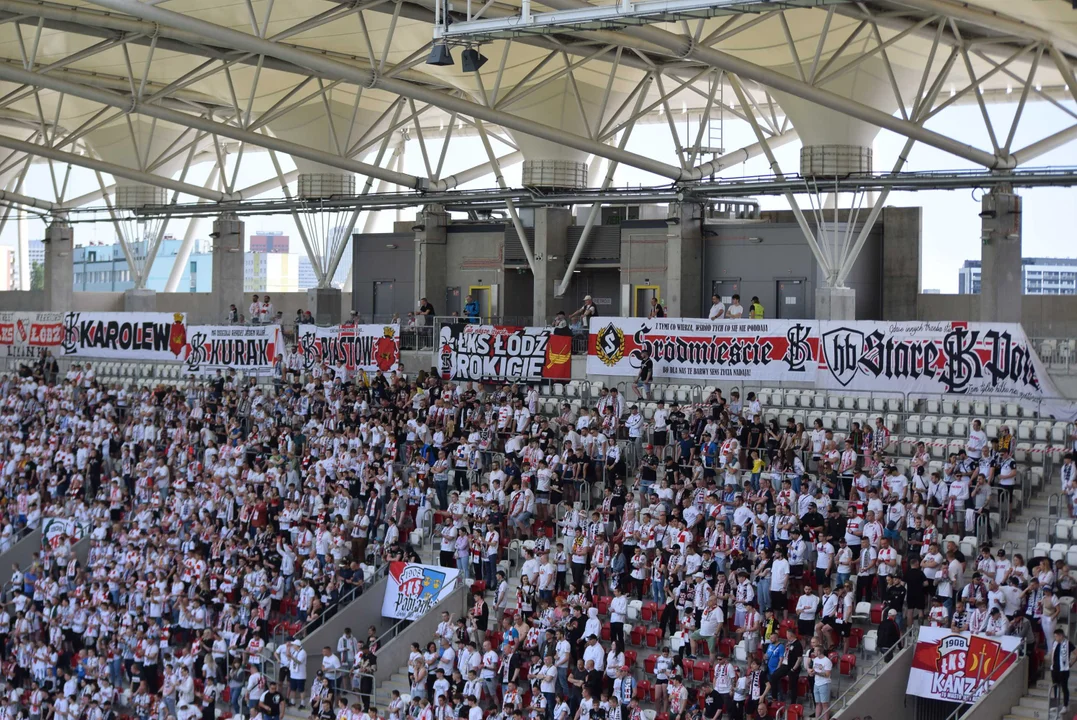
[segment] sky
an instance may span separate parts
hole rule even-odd
[[[980,200],[983,190],[894,192],[886,204],[898,207],[923,206],[922,288],[956,293],[959,269],[966,259],[980,259]],[[1077,188],[1018,189],[1023,198],[1023,253],[1025,257],[1077,257]],[[930,121],[927,128],[982,148],[992,147],[977,105],[952,105]],[[1029,102],[1011,147],[1017,149],[1074,123],[1072,118],[1047,102]],[[636,127],[625,149],[672,163],[675,153],[667,124],[652,124]],[[974,164],[925,145],[915,144],[905,169],[922,171],[975,169]],[[478,138],[456,136],[447,154],[444,175],[465,169],[486,158]],[[247,235],[263,230],[280,230],[292,237],[292,252],[304,252],[291,217],[287,215],[245,218]],[[874,142],[874,168],[878,172],[891,170],[905,139],[884,129]],[[247,154],[244,158],[236,187],[243,187],[275,175],[268,153]],[[75,225],[76,244],[115,242],[116,231],[109,221]],[[50,199],[55,196],[48,166],[36,163],[28,174],[23,193]],[[668,180],[620,165],[613,181],[616,186],[667,186]],[[1034,161],[1034,167],[1077,167],[1077,143],[1070,143]],[[746,122],[726,120],[724,144],[727,150],[751,144],[755,138]],[[1017,102],[988,105],[989,114],[1002,143],[1007,135]],[[722,178],[770,175],[768,164],[763,156],[724,171]],[[97,189],[94,173],[76,168],[69,179],[68,198]],[[780,166],[785,173],[797,173],[801,144],[794,141],[774,151]],[[425,176],[424,163],[414,140],[405,151],[404,172]],[[375,220],[374,232],[390,231],[398,212],[382,211]],[[206,163],[191,168],[185,181],[204,184],[212,165]],[[0,234],[0,244],[15,245],[17,235],[16,222],[10,221]],[[43,237],[44,223],[33,216],[27,224],[30,240]],[[783,197],[760,198],[763,209],[783,209],[789,207]],[[509,186],[520,185],[520,165],[503,171]],[[172,220],[167,232],[182,238],[188,220]],[[492,175],[464,186],[477,189],[494,187]],[[442,140],[428,141],[429,154],[436,159]],[[196,237],[207,237],[211,222],[203,220]],[[797,197],[803,209],[810,214],[811,200],[806,196]],[[682,141],[686,137],[684,115],[677,115]],[[865,199],[842,195],[842,207]],[[287,156],[279,156],[284,172],[294,167]],[[493,140],[494,149],[500,156],[511,149]],[[693,139],[699,116],[687,118]],[[401,216],[410,220],[415,211],[404,211]],[[365,214],[357,224],[357,231],[363,228]]]

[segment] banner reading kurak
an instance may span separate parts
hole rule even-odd
[[[64,337],[64,313],[56,312],[1,312],[0,317],[0,354],[13,358],[39,358],[45,349],[54,349],[59,347]]]
[[[249,376],[267,376],[272,374],[274,362],[282,350],[280,325],[266,325],[250,326],[232,325],[228,326],[191,326],[188,330],[189,341],[183,359],[185,374],[196,376],[212,375],[218,370],[235,369]]]
[[[456,588],[459,572],[455,569],[400,562],[390,562],[382,610],[383,617],[400,619],[415,620],[422,616]]]
[[[392,372],[398,368],[400,354],[399,347],[399,324],[348,324],[339,326],[321,327],[301,324],[298,329],[297,351],[302,355],[304,371],[324,362],[331,366],[342,366],[350,370],[361,370],[367,372]]]
[[[64,333],[60,347],[63,356],[93,359],[168,361],[179,361],[187,343],[186,313],[96,313],[70,312],[63,315],[63,327]]]
[[[546,379],[559,379],[568,380],[571,376],[571,335],[554,335],[550,328],[538,327],[515,327],[452,323],[444,323],[441,328],[434,363],[443,380],[468,381],[537,382]]]
[[[954,632],[945,628],[921,627],[915,648],[907,688],[907,694],[928,698],[953,702],[971,703],[988,691],[1017,658],[1014,652],[1019,644],[1019,638],[1009,636],[991,637]]]
[[[649,351],[656,378],[717,380],[738,379],[748,382],[796,381],[813,383],[820,389],[906,393],[912,396],[956,394],[1006,397],[1039,404],[1040,415],[1070,420],[1077,418],[1077,404],[1062,399],[1020,324],[952,322],[810,321],[716,321],[681,319],[612,318],[593,321],[589,341],[587,373],[602,375],[636,376],[644,350]]]
[[[799,321],[717,321],[676,318],[651,320],[638,318],[594,318],[592,322],[589,340],[587,370],[588,374],[634,376],[638,373],[643,352],[649,352],[656,378],[814,382],[818,363],[818,336],[814,323]]]

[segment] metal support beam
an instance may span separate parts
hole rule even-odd
[[[205,38],[229,47],[277,58],[309,69],[313,74],[336,80],[340,79],[366,87],[379,89],[533,136],[589,153],[602,156],[674,180],[687,179],[679,168],[635,153],[617,150],[598,141],[562,131],[562,130],[411,82],[389,77],[298,48],[259,38],[193,17],[133,0],[92,0],[94,4],[160,24],[164,33],[170,28],[198,34]]]
[[[133,181],[161,187],[208,200],[212,202],[220,202],[229,199],[225,194],[208,191],[199,186],[166,178],[90,157],[18,140],[0,134],[0,146],[8,149],[106,173]]]
[[[690,37],[677,35],[653,26],[627,27],[618,34],[628,46],[639,41],[664,48],[680,58],[700,62],[757,82],[849,116],[913,139],[990,169],[1010,169],[1016,164],[1012,157],[999,157],[864,104],[721,51],[695,45]],[[543,0],[544,4],[559,9],[593,7],[583,0]],[[132,0],[93,0],[99,3],[129,2]]]
[[[365,163],[305,146],[193,115],[150,104],[141,104],[131,97],[103,89],[94,88],[35,72],[0,64],[0,79],[28,85],[46,88],[168,122],[263,147],[340,169],[377,178],[384,176],[391,182],[414,189],[425,189],[425,183],[417,177],[396,173]]]

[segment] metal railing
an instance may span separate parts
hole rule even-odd
[[[861,688],[862,680],[877,678],[893,658],[894,654],[901,651],[914,632],[918,632],[920,626],[915,624],[909,626],[902,634],[894,646],[886,651],[879,650],[880,655],[871,666],[862,671],[858,671],[856,679],[837,699],[830,702],[830,713],[832,717],[846,708]],[[887,655],[891,656],[888,661]]]

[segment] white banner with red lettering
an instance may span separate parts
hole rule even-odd
[[[459,571],[451,568],[401,562],[390,562],[385,593],[383,600],[382,615],[387,618],[415,620],[421,617],[455,589],[459,578]]]
[[[971,703],[988,691],[1017,659],[1015,651],[1019,645],[1019,638],[1009,636],[993,637],[974,635],[968,632],[957,633],[945,628],[920,627],[914,652],[907,688],[907,694],[952,702]]]
[[[372,372],[392,372],[398,369],[400,356],[399,341],[399,324],[347,324],[338,326],[322,327],[311,325],[299,325],[297,331],[297,351],[302,357],[302,368],[305,373],[316,365],[325,364],[330,367],[343,367],[349,370]]]
[[[188,330],[188,342],[183,356],[184,374],[194,376],[203,376],[230,369],[241,371],[248,376],[267,376],[272,374],[276,358],[284,350],[280,325],[229,325],[225,326],[191,326]]]
[[[161,362],[179,362],[188,343],[185,313],[99,312],[69,312],[63,314],[63,335],[59,344],[60,354],[71,358],[121,360],[143,360]]]
[[[12,358],[39,358],[45,349],[57,349],[64,338],[64,312],[0,312],[0,355]]]
[[[976,395],[1002,397],[1034,404],[1042,416],[1068,420],[1077,419],[1077,403],[1063,399],[1019,324],[996,323],[775,320],[719,321],[686,319],[594,318],[590,329],[587,370],[591,375],[637,376],[645,351],[653,362],[654,378],[754,382],[806,382],[822,389],[902,393],[914,396],[937,395]]]

